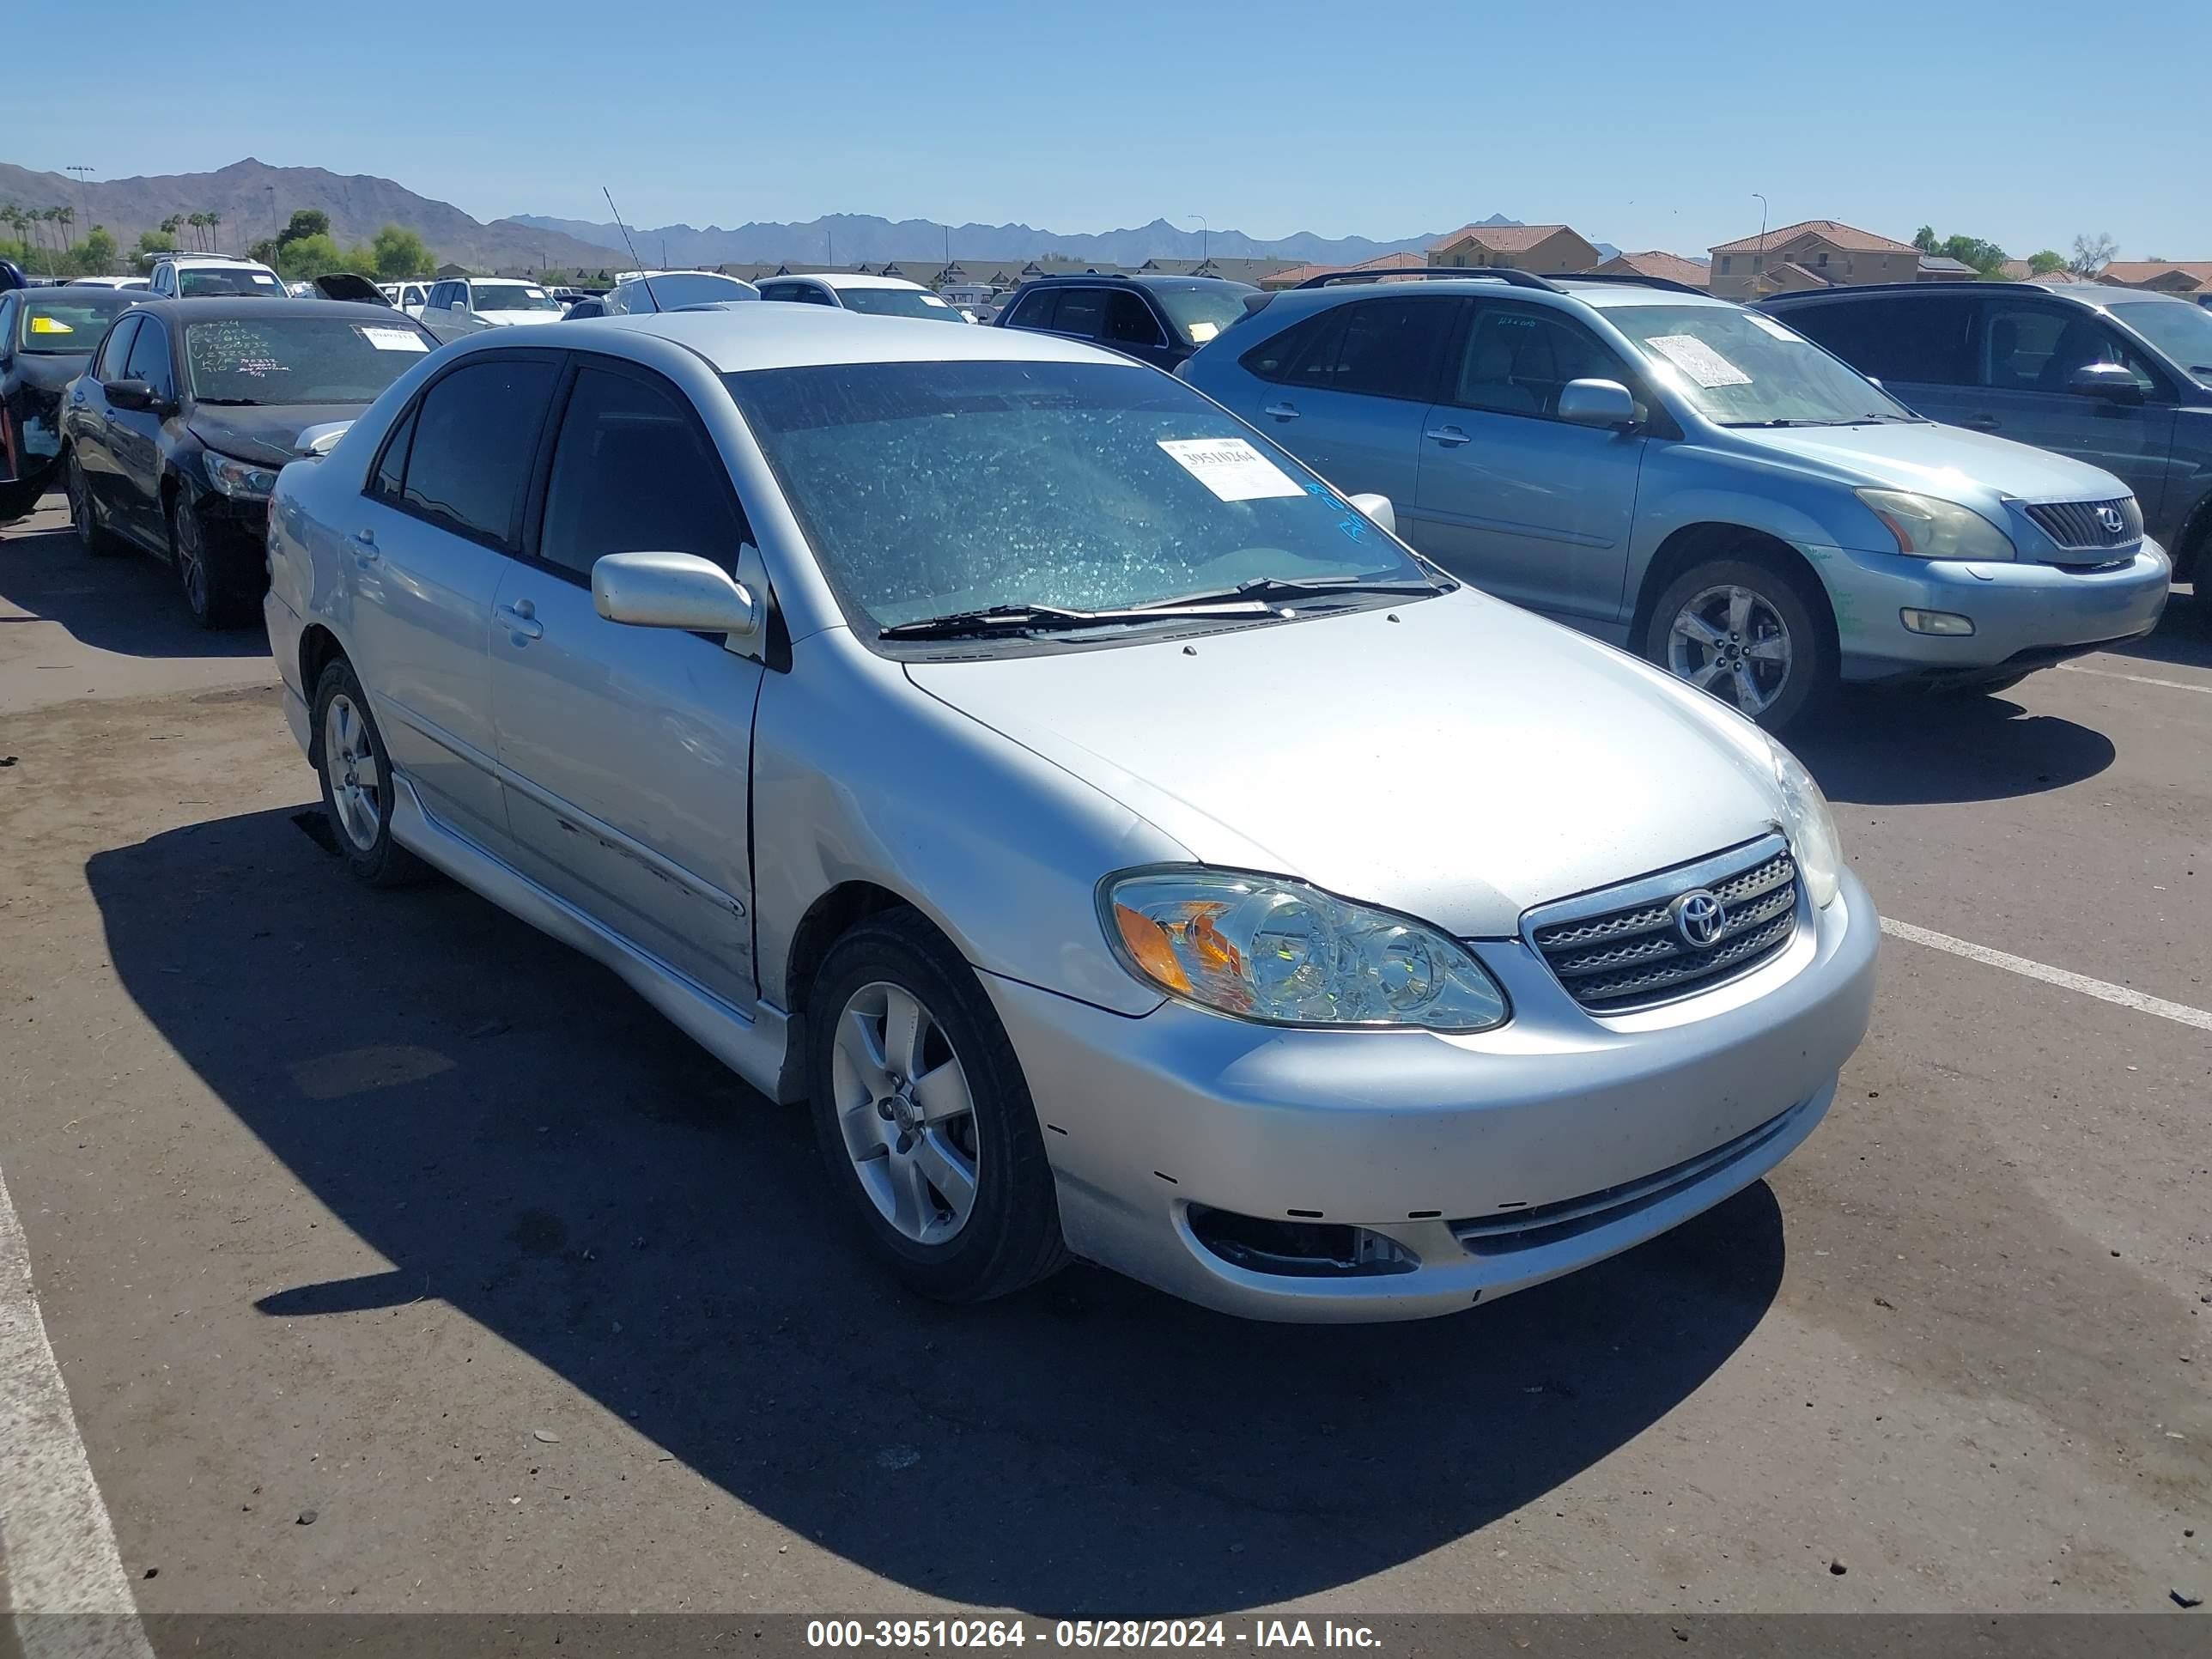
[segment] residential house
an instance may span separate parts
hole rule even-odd
[[[2106,284],[2142,289],[2194,298],[2212,292],[2212,261],[2112,261],[2100,272],[2097,280]]]
[[[1653,250],[1638,252],[1622,252],[1592,268],[1592,275],[1637,275],[1675,283],[1702,289],[1709,287],[1711,270],[1705,263],[1662,251]]]
[[[1276,258],[1252,258],[1211,257],[1199,259],[1164,258],[1146,259],[1137,270],[1137,274],[1175,275],[1218,278],[1257,285],[1266,277],[1291,268],[1294,262]]]
[[[1351,266],[1320,264],[1302,264],[1284,268],[1261,277],[1257,285],[1267,290],[1279,290],[1297,287],[1302,283],[1320,276],[1353,271],[1374,272],[1379,278],[1396,270],[1427,269],[1428,260],[1422,253],[1403,252],[1382,255]]]
[[[1962,261],[1945,256],[1923,254],[1917,261],[1917,280],[1923,282],[1954,282],[1981,280],[1981,271]]]
[[[1717,296],[1740,299],[1806,288],[1919,281],[1921,253],[1910,244],[1830,220],[1813,220],[1771,229],[1763,234],[1711,246],[1710,289]]]
[[[1563,274],[1588,270],[1601,261],[1597,247],[1565,225],[1466,226],[1437,240],[1429,248],[1426,263],[1430,266],[1467,269],[1509,268],[1540,274]]]

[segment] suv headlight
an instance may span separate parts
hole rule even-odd
[[[1854,493],[1894,537],[1900,554],[1927,558],[2010,562],[2017,557],[2014,544],[1998,526],[1968,507],[1921,494],[1875,489],[1859,489]]]
[[[1805,890],[1815,908],[1826,908],[1839,890],[1843,857],[1831,810],[1815,780],[1786,748],[1770,738],[1768,741],[1777,781],[1783,799],[1786,830]]]
[[[1101,918],[1109,945],[1128,972],[1166,995],[1236,1018],[1278,1025],[1421,1029],[1460,1033],[1486,1030],[1504,1024],[1510,1012],[1504,992],[1457,940],[1410,918],[1340,899],[1298,881],[1237,872],[1179,867],[1133,872],[1108,878],[1098,889]]]
[[[212,486],[223,495],[247,500],[264,501],[272,494],[276,480],[276,470],[258,466],[210,451],[203,451],[204,468]]]

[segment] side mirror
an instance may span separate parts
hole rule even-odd
[[[1632,428],[1638,422],[1635,402],[1627,387],[1616,380],[1580,378],[1564,385],[1558,398],[1557,417],[1565,422],[1595,428]]]
[[[750,638],[760,631],[765,619],[761,602],[720,567],[699,556],[674,552],[628,552],[603,556],[593,563],[592,576],[592,601],[600,617],[628,625],[726,634],[733,641]]]
[[[1364,493],[1351,495],[1347,498],[1351,505],[1392,535],[1397,533],[1394,504],[1387,495],[1376,493]]]
[[[302,429],[295,439],[293,452],[297,456],[311,459],[320,459],[331,450],[353,422],[348,420],[319,423]]]
[[[2067,385],[2069,392],[2106,399],[2118,403],[2141,403],[2142,392],[2130,371],[2118,364],[2095,362],[2079,366],[2069,374]]]
[[[151,410],[156,401],[153,389],[147,382],[137,380],[123,380],[106,384],[105,390],[106,399],[112,407],[128,410],[144,411]]]

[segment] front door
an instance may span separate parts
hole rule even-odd
[[[542,351],[472,357],[432,383],[392,430],[359,505],[358,523],[341,524],[340,556],[354,566],[356,659],[394,764],[411,780],[431,817],[495,854],[511,847],[491,717],[487,635],[500,578],[520,544],[523,502],[561,362],[558,353]]]
[[[1639,390],[1640,381],[1611,349],[1572,319],[1536,306],[1485,299],[1475,302],[1452,378],[1427,416],[1420,444],[1415,510],[1427,540],[1419,544],[1454,574],[1494,595],[1540,610],[1587,620],[1614,622],[1620,617],[1641,461],[1648,441],[1640,432],[1589,428],[1563,422],[1556,416],[1560,390],[1574,379],[1608,379]]]
[[[577,370],[554,447],[535,559],[511,562],[498,589],[490,640],[492,701],[518,866],[524,873],[705,989],[742,1009],[754,1000],[749,806],[751,728],[763,669],[715,637],[613,623],[595,612],[589,572],[599,556],[629,550],[697,553],[735,571],[748,531],[726,468],[685,396],[670,382],[633,366],[585,358]]]
[[[177,394],[168,330],[161,319],[148,315],[141,323],[124,364],[121,379],[143,381],[154,392],[155,406],[146,410],[107,409],[106,441],[112,468],[110,503],[112,521],[149,544],[166,551],[168,546],[167,529],[160,503],[161,431]]]

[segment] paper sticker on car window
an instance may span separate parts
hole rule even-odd
[[[1301,487],[1242,437],[1215,438],[1157,441],[1158,447],[1222,501],[1231,501],[1303,495]]]
[[[276,278],[264,273],[256,272],[251,274],[251,280],[258,285],[267,286],[276,286]]]
[[[1705,342],[1691,335],[1669,335],[1650,337],[1648,343],[1705,389],[1751,384],[1753,378]]]
[[[932,295],[925,295],[921,297],[925,305],[945,308],[948,303],[941,298]]]
[[[1219,325],[1211,321],[1195,321],[1188,325],[1188,334],[1194,344],[1201,345],[1207,343],[1219,333]]]
[[[422,353],[429,349],[428,343],[412,331],[387,327],[356,325],[356,331],[372,347],[380,350]]]
[[[1743,314],[1752,325],[1775,338],[1794,343],[1802,343],[1802,337],[1774,320],[1756,312],[1747,311]]]

